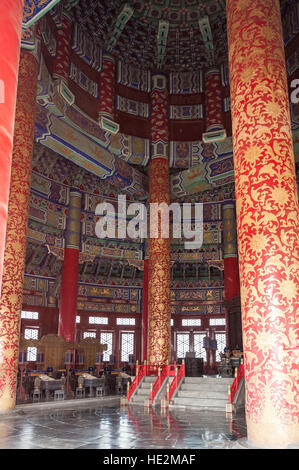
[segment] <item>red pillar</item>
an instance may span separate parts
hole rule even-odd
[[[279,0],[226,0],[232,118],[239,263],[240,270],[243,341],[245,358],[246,413],[248,441],[257,447],[278,448],[299,444],[298,377],[298,352],[299,220],[298,196],[296,189],[295,165],[289,106],[289,99]]]
[[[224,281],[225,299],[230,300],[238,296],[240,292],[239,274],[238,257],[225,257],[224,260]]]
[[[217,69],[211,69],[206,72],[205,77],[205,110],[206,128],[206,132],[213,131],[220,129],[223,129],[222,100],[220,71]]]
[[[57,50],[56,57],[54,62],[53,71],[53,77],[55,78],[62,79],[66,84],[68,83],[70,62],[71,35],[72,31],[71,20],[66,16],[64,11],[62,18],[62,27],[58,31],[57,46]]]
[[[231,349],[242,348],[243,344],[242,337],[241,308],[240,303],[240,287],[239,270],[238,257],[237,234],[235,211],[235,204],[233,202],[223,204],[222,209],[223,231],[223,249],[224,271],[224,304],[226,319],[226,345]]]
[[[14,128],[18,73],[20,49],[22,20],[23,12],[23,0],[2,0],[0,3],[0,105],[0,178],[1,182],[0,187],[0,294],[1,289],[3,270],[3,262],[5,242],[10,180]]]
[[[75,336],[76,315],[77,307],[77,296],[78,274],[79,250],[72,248],[65,248],[62,273],[60,305],[59,329],[58,334],[64,338],[68,342],[75,342]]]
[[[115,88],[115,62],[114,58],[108,55],[104,55],[103,57],[100,83],[99,102],[99,115],[107,117],[109,119],[114,120],[114,110]]]
[[[220,72],[218,68],[214,68],[207,71],[205,75],[205,119],[206,131],[203,135],[203,143],[210,143],[226,139],[226,132],[223,123],[223,113],[222,98],[221,83]]]
[[[142,353],[143,361],[147,360],[148,337],[148,292],[149,270],[149,259],[147,258],[145,259],[144,259],[143,282],[143,297],[142,320]]]
[[[149,321],[148,348],[148,361],[152,364],[164,364],[170,360],[171,345],[170,306],[170,242],[169,238],[163,238],[161,223],[159,223],[157,239],[149,237]],[[152,110],[151,118],[152,148],[152,154],[149,168],[150,192],[150,204],[154,203],[158,205],[162,203],[169,205],[170,201],[169,168],[168,141],[168,95],[167,91],[166,78],[162,75],[153,75],[153,86],[151,98]]]
[[[66,242],[64,254],[60,295],[59,327],[58,334],[64,338],[67,342],[75,342],[76,326],[77,300],[78,282],[79,255],[81,230],[81,193],[75,190],[71,190],[66,235]]]
[[[99,122],[101,127],[105,130],[114,134],[118,132],[119,128],[118,124],[114,122],[115,114],[115,61],[113,57],[107,54],[106,53],[103,57],[101,75],[100,81],[99,100]]]
[[[240,288],[238,258],[237,244],[236,221],[234,211],[234,203],[223,204],[223,246],[224,268],[224,279],[225,299],[229,301],[234,298],[239,296]]]
[[[0,410],[14,409],[16,396],[16,386],[18,366],[18,353],[20,336],[20,320],[22,307],[27,234],[31,176],[31,171],[33,148],[38,70],[38,63],[34,55],[22,49],[20,57],[19,70],[19,80],[14,131],[14,140],[11,171],[11,178],[8,209],[7,226],[3,267],[2,290],[0,298]]]

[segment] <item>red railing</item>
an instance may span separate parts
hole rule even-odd
[[[230,404],[232,404],[236,393],[239,387],[239,385],[241,381],[245,376],[245,373],[244,364],[241,364],[238,369],[238,371],[231,386],[228,387],[228,399]]]
[[[158,376],[159,366],[155,364],[150,364],[145,363],[146,367],[146,375],[149,376]]]
[[[167,391],[167,395],[166,396],[168,403],[170,403],[170,401],[182,378],[185,377],[185,365],[184,363],[181,365],[176,366],[175,372],[175,376]]]
[[[135,391],[139,385],[143,377],[145,377],[147,374],[147,366],[145,365],[136,365],[136,375],[130,387],[128,388],[127,392],[127,396],[128,402]]]
[[[147,376],[149,376],[158,375],[158,371],[159,367],[157,365],[153,364],[148,364],[145,360],[144,364],[138,365],[138,362],[136,365],[136,377],[138,374],[140,369],[142,368]]]
[[[166,364],[163,368],[161,373],[161,368],[158,369],[158,377],[152,388],[150,395],[151,402],[153,403],[153,401],[155,397],[160,389],[164,381],[167,377],[174,376],[175,374],[176,369],[177,365],[172,365]]]
[[[151,364],[147,364],[146,362],[142,365],[138,365],[138,362],[136,365],[136,375],[130,387],[128,388],[127,392],[127,396],[128,402],[139,385],[143,377],[148,376],[154,375],[158,375],[158,371],[159,367],[157,365]]]
[[[127,398],[129,402],[130,399],[142,380],[146,376],[154,376],[158,375],[157,379],[153,386],[149,395],[152,403],[164,381],[167,377],[171,377],[175,376],[179,372],[179,376],[185,376],[185,365],[173,365],[167,364],[164,366],[160,366],[153,364],[147,364],[146,362],[142,365],[136,364],[136,375],[131,385],[127,391]],[[174,381],[170,384],[173,385]]]

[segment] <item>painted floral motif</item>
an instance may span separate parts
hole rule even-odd
[[[163,90],[155,89],[151,95],[152,99],[151,104],[151,127],[152,141],[154,142],[159,141],[168,142],[168,108],[167,91]]]
[[[214,70],[206,74],[205,84],[206,116],[206,130],[215,127],[223,127],[222,108],[221,83],[220,75],[220,71]]]
[[[64,16],[63,19],[63,27],[58,30],[57,37],[57,49],[56,58],[54,63],[53,76],[57,76],[62,78],[66,81],[68,80],[70,63],[70,59],[69,54],[70,54],[71,30],[71,23],[69,19]]]
[[[276,439],[281,445],[286,438],[290,442],[298,441],[298,347],[299,249],[298,202],[296,190],[294,157],[290,122],[287,83],[279,4],[279,0],[227,0],[227,10],[234,155],[241,292],[243,323],[243,336],[245,355],[248,436],[263,439]],[[270,424],[277,423],[277,429],[284,424],[284,436],[274,436],[276,428]],[[265,431],[266,426],[273,431],[270,436]]]
[[[7,228],[2,288],[0,307],[0,392],[1,403],[6,409],[14,407],[15,400],[18,360],[20,314],[22,306],[23,282],[25,262],[27,222],[30,190],[31,167],[32,157],[38,70],[38,65],[35,57],[28,52],[22,51],[20,59],[19,74],[19,82],[22,86],[18,88],[13,153]]]
[[[115,83],[114,79],[115,71],[115,64],[113,59],[108,57],[109,56],[104,56],[102,66],[100,86],[100,98],[99,96],[100,110],[99,108],[100,115],[105,116],[113,120],[114,118],[114,99]]]
[[[23,19],[23,23],[27,28],[33,24],[50,9],[56,5],[60,0],[25,0],[24,5]]]
[[[148,359],[150,363],[157,364],[164,363],[169,360],[170,348],[170,240],[165,238],[149,238],[149,337],[148,344],[149,350]],[[167,159],[158,158],[151,161],[150,166],[150,202],[154,202],[159,204],[163,202],[169,203],[169,164]]]

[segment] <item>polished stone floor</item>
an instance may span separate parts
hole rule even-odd
[[[246,437],[246,425],[244,413],[233,415],[222,412],[199,411],[180,409],[161,410],[160,407],[152,409],[136,406],[120,406],[119,398],[104,397],[99,399],[81,400],[74,400],[63,403],[49,404],[41,403],[37,404],[17,406],[13,412],[0,414],[0,449],[229,449],[233,448],[237,441]]]

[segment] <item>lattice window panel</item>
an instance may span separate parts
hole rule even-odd
[[[85,339],[86,338],[96,338],[96,332],[85,331],[83,334],[83,338]]]
[[[24,338],[27,339],[36,339],[37,341],[39,334],[39,330],[36,328],[26,328],[24,331]],[[35,347],[28,347],[27,350],[27,360],[30,361],[36,361],[37,357],[37,348]]]
[[[117,318],[117,325],[126,325],[135,326],[136,323],[135,318]]]
[[[134,333],[123,333],[121,336],[121,361],[124,362],[129,362],[129,355],[134,354]]]
[[[37,348],[35,347],[28,347],[27,350],[27,361],[36,361],[37,359]]]
[[[189,352],[190,348],[190,338],[188,333],[180,334],[181,333],[177,334],[177,358],[185,358],[186,354],[186,352]]]
[[[226,334],[224,333],[216,333],[215,336],[215,338],[217,342],[216,361],[219,362],[221,361],[220,354],[224,349],[226,346]]]
[[[90,316],[89,319],[89,324],[103,324],[107,325],[108,323],[108,317],[94,317]]]
[[[38,339],[39,331],[37,328],[26,328],[24,331],[24,338],[27,339]]]
[[[213,318],[209,320],[209,325],[212,326],[225,326],[226,323],[225,318]]]
[[[207,335],[204,333],[197,333],[195,334],[194,335],[194,349],[196,358],[203,358],[204,361],[208,360],[207,359],[206,351],[203,347],[203,338]]]
[[[201,326],[201,319],[194,319],[190,318],[192,319],[182,319],[182,326],[191,326],[189,327]]]
[[[110,359],[110,355],[112,355],[113,345],[113,333],[106,332],[102,332],[100,336],[100,343],[102,344],[106,344],[107,346],[107,350],[103,352],[103,361],[108,361],[108,363]]]
[[[39,316],[39,313],[37,312],[26,311],[22,311],[21,314],[21,318],[26,319],[38,320]]]

